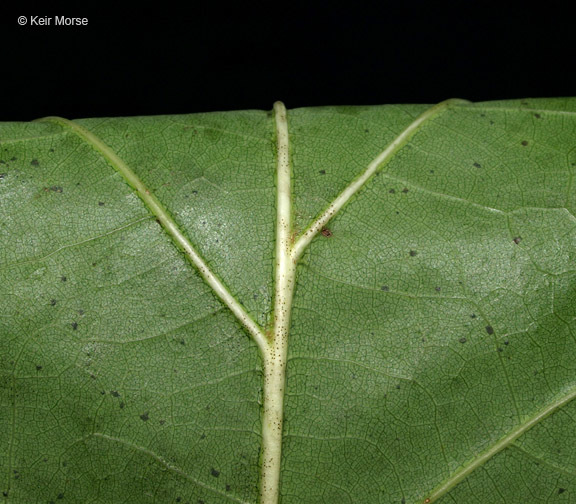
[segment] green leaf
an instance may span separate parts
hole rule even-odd
[[[68,120],[49,118],[33,123],[0,123],[0,490],[3,502],[24,503],[355,503],[576,503],[576,229],[576,98],[477,103],[453,100],[431,107],[423,105],[286,109],[276,103],[273,113],[250,111],[172,116]]]

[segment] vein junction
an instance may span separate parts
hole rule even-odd
[[[292,246],[290,237],[292,232],[292,199],[290,153],[287,113],[285,106],[280,101],[274,104],[275,121],[277,138],[277,196],[274,331],[269,345],[265,347],[262,355],[264,366],[264,398],[262,418],[262,438],[260,496],[260,504],[276,504],[279,498],[283,416],[283,402],[286,379],[285,377],[292,302],[298,260],[313,238],[344,205],[362,188],[372,175],[382,168],[419,128],[425,122],[454,103],[468,103],[463,100],[448,100],[430,108],[409,125],[392,143],[373,160],[362,174],[345,188],[328,207],[311,225]]]

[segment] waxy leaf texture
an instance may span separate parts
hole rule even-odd
[[[0,501],[9,503],[270,504],[576,503],[576,345],[576,99],[562,98],[473,103],[453,99],[441,104],[283,109],[166,116],[69,120],[50,118],[28,123],[0,123]]]

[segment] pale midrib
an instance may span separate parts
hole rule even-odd
[[[497,454],[509,446],[521,436],[537,424],[571,401],[576,397],[576,386],[563,396],[553,401],[545,408],[536,413],[533,417],[528,418],[505,436],[477,456],[459,469],[428,495],[422,502],[428,504],[436,501],[447,493],[467,477],[474,471],[483,465]]]
[[[262,441],[260,485],[260,504],[277,504],[280,493],[281,454],[283,431],[283,411],[288,342],[290,326],[291,309],[296,269],[296,263],[291,259],[292,205],[291,175],[287,113],[283,103],[277,102],[274,107],[277,142],[277,199],[275,273],[274,330],[271,342],[263,356],[264,372],[262,425]]]
[[[233,296],[228,289],[212,271],[154,194],[149,191],[144,184],[131,168],[107,145],[98,137],[78,124],[60,117],[47,117],[38,121],[56,123],[76,134],[97,151],[117,170],[140,197],[178,247],[182,249],[214,292],[231,311],[245,328],[262,351],[267,347],[267,340],[261,328],[250,316],[245,309]]]

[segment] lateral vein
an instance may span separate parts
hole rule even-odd
[[[157,454],[153,451],[145,447],[137,445],[131,442],[118,437],[114,437],[100,432],[93,432],[91,436],[103,439],[111,442],[115,442],[126,446],[138,452],[144,453],[155,460],[162,465],[168,470],[180,476],[205,489],[225,497],[228,499],[241,504],[250,504],[222,491],[206,484],[194,477],[188,474],[181,469]]]
[[[475,470],[480,467],[497,454],[512,444],[523,434],[540,422],[576,398],[576,386],[567,392],[564,396],[557,398],[544,408],[531,417],[526,419],[523,423],[517,426],[505,436],[482,452],[472,460],[465,464],[428,495],[424,501],[426,504],[434,502],[444,495],[470,475]]]
[[[370,163],[364,172],[352,182],[332,201],[328,207],[306,230],[300,237],[295,244],[292,251],[292,258],[294,262],[298,261],[305,249],[315,236],[342,208],[366,183],[377,171],[389,162],[397,151],[404,146],[414,133],[427,121],[447,109],[450,105],[463,104],[468,104],[468,101],[459,99],[451,99],[442,102],[430,108],[418,117],[404,130],[375,158]]]
[[[114,151],[99,138],[88,130],[72,121],[58,117],[46,117],[37,121],[55,123],[73,132],[91,146],[118,171],[129,185],[134,189],[174,242],[184,252],[206,282],[245,328],[263,353],[268,348],[268,343],[262,329],[251,317],[244,308],[233,296],[228,289],[212,271],[181,230],[155,195],[149,191],[141,180],[136,174]]]

